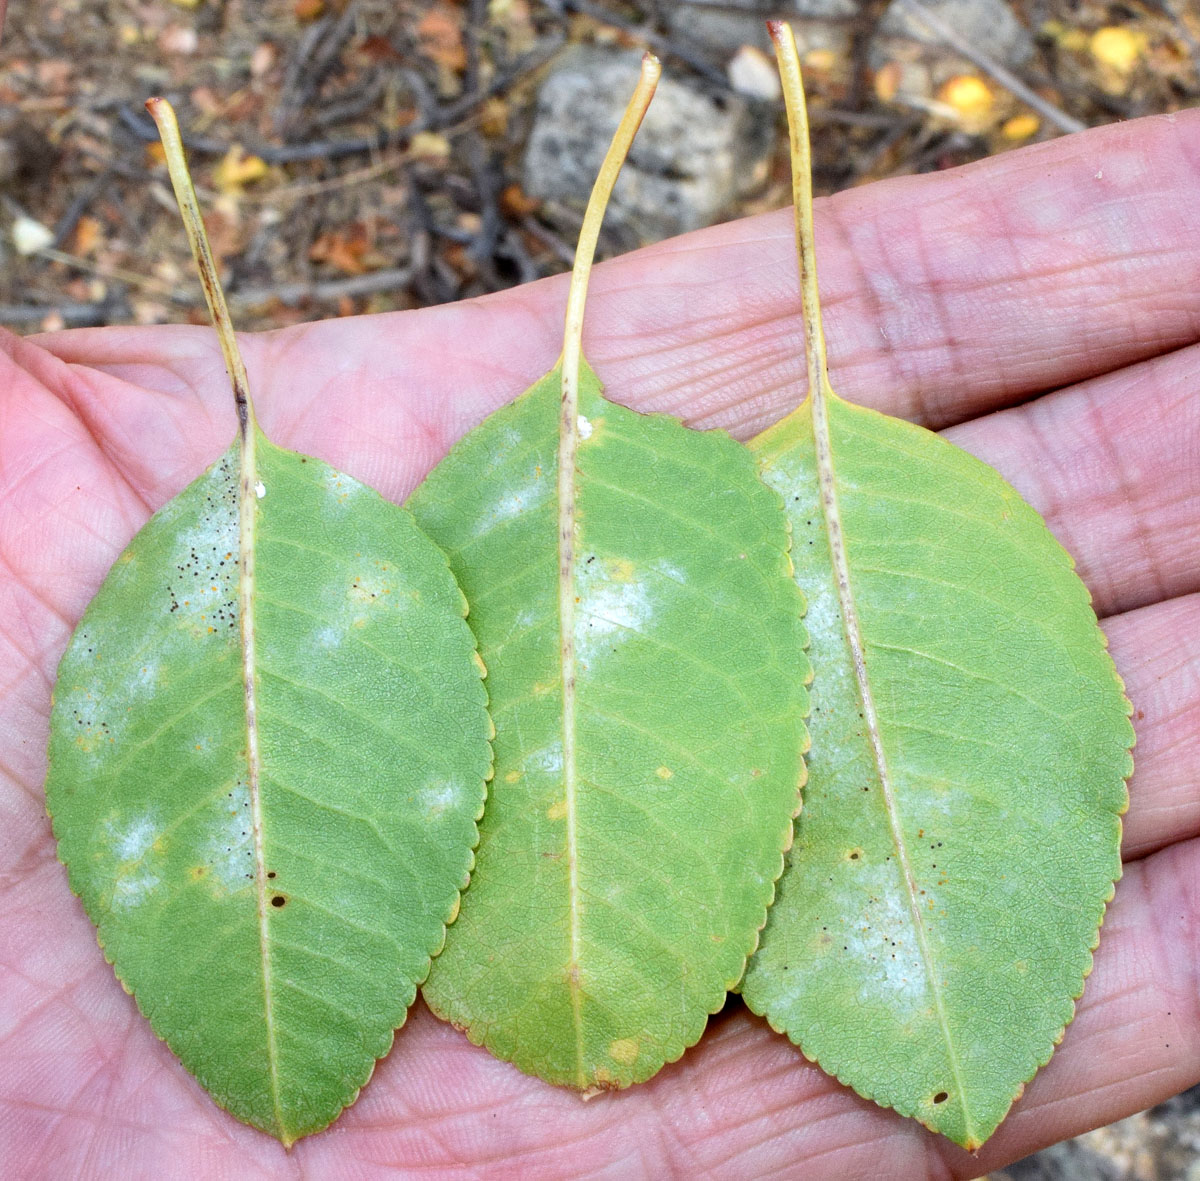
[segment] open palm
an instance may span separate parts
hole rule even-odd
[[[291,1151],[219,1111],[152,1034],[111,972],[56,857],[42,798],[48,711],[55,667],[72,628],[117,555],[150,513],[200,473],[233,437],[233,404],[213,333],[195,328],[103,329],[0,342],[0,1158],[13,1176],[358,1176],[421,1170],[441,1175],[644,1176],[966,1177],[1153,1103],[1200,1079],[1200,360],[1200,111],[1103,129],[940,175],[901,180],[843,194],[818,207],[818,239],[834,386],[846,397],[933,426],[999,469],[1039,510],[1079,563],[1137,712],[1138,750],[1125,838],[1126,865],[1086,995],[1062,1048],[978,1159],[842,1088],[735,1003],[714,1021],[703,1042],[645,1086],[585,1103],[495,1060],[418,1006],[358,1103],[328,1131]],[[456,438],[554,364],[566,287],[555,279],[479,301],[432,310],[312,324],[243,342],[261,422],[274,441],[323,458],[401,500]],[[804,366],[789,213],[780,212],[677,239],[599,268],[594,279],[587,339],[589,356],[614,400],[751,436],[801,399]]]

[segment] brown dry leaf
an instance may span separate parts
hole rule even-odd
[[[421,19],[417,27],[417,33],[423,51],[432,61],[449,70],[459,72],[466,66],[466,56],[460,20],[454,9],[444,3],[436,3]]]
[[[400,53],[388,38],[378,34],[367,37],[357,48],[355,52],[357,56],[374,65],[399,63],[404,61],[404,55]]]
[[[222,107],[221,99],[215,91],[209,86],[196,86],[190,93],[191,102],[201,114],[210,118],[220,114]]]
[[[83,215],[77,224],[73,238],[73,253],[82,256],[87,256],[93,253],[102,242],[103,235],[101,222],[96,218],[90,215]]]
[[[360,223],[347,228],[321,233],[310,248],[309,256],[312,261],[325,263],[348,275],[363,274],[368,268],[364,260],[369,246],[365,229]]]
[[[508,103],[498,96],[494,96],[484,102],[479,109],[479,129],[486,136],[493,138],[501,138],[506,132],[508,127],[509,109]]]
[[[541,207],[541,201],[526,194],[519,184],[513,183],[506,187],[501,194],[500,203],[503,210],[508,216],[515,218],[522,218],[532,214]]]
[[[314,20],[323,14],[325,7],[324,0],[295,0],[293,7],[294,16],[300,21],[310,21]]]

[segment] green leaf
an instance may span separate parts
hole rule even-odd
[[[471,604],[471,617],[485,662],[495,726],[496,779],[483,820],[475,872],[457,921],[423,991],[432,1008],[500,1057],[550,1081],[588,1090],[643,1081],[697,1040],[756,944],[788,844],[802,770],[807,671],[799,594],[789,573],[785,520],[778,497],[760,482],[750,454],[722,432],[692,433],[672,418],[638,415],[603,399],[596,376],[581,363],[570,329],[562,365],[463,439],[409,501],[419,523],[446,551]],[[567,322],[578,325],[582,304],[577,268]],[[603,200],[604,172],[586,223],[594,229]],[[586,228],[578,254],[585,275],[591,249]]]
[[[762,941],[742,986],[745,1001],[839,1080],[973,1150],[993,1132],[1028,1079],[1047,1061],[1074,1012],[1120,866],[1119,839],[1132,739],[1129,710],[1083,584],[1040,518],[995,471],[926,430],[841,401],[828,388],[816,295],[800,81],[789,36],[780,47],[797,161],[797,202],[809,337],[810,400],[753,442],[766,481],[783,495],[793,525],[796,579],[806,594],[813,664],[810,777],[794,848]]]
[[[222,332],[241,409],[238,437],[216,464],[151,518],[117,562],[86,611],[60,664],[52,714],[47,798],[62,859],[114,968],[156,1031],[224,1108],[287,1143],[327,1125],[355,1096],[401,1025],[467,882],[490,761],[485,695],[464,601],[442,554],[404,510],[320,461],[270,445],[254,424],[232,335]]]

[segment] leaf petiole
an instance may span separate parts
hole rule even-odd
[[[240,429],[244,439],[255,419],[245,367],[237,343],[218,270],[205,230],[196,193],[187,164],[177,119],[170,103],[161,97],[148,99],[145,105],[157,126],[165,154],[165,160],[181,215],[232,384]]]
[[[802,307],[809,392],[815,403],[822,403],[832,391],[829,386],[825,342],[819,299],[813,226],[813,201],[809,129],[802,76],[795,40],[790,26],[785,21],[767,21],[768,29],[775,46],[788,121],[796,242],[801,274]]]

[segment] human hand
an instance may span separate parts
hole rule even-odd
[[[1126,871],[1104,927],[1094,973],[1062,1047],[978,1158],[845,1090],[733,1001],[697,1046],[647,1084],[588,1102],[517,1073],[417,1006],[358,1103],[327,1132],[283,1148],[219,1110],[152,1033],[116,980],[57,861],[42,798],[47,718],[55,665],[80,614],[136,528],[228,446],[234,427],[232,401],[214,334],[204,328],[97,329],[0,342],[0,991],[0,1156],[14,1176],[369,1176],[422,1169],[446,1175],[643,1176],[968,1177],[1163,1099],[1200,1079],[1200,507],[1200,225],[1193,196],[1200,169],[1200,112],[1105,128],[947,173],[872,185],[818,205],[817,234],[833,384],[844,397],[936,427],[999,469],[1046,517],[1090,588],[1135,709],[1138,743],[1125,836]],[[324,322],[243,341],[259,418],[275,442],[317,455],[400,500],[455,439],[550,368],[559,349],[565,282],[554,279],[490,298],[426,311]],[[790,211],[782,211],[667,242],[596,270],[584,344],[612,399],[750,436],[801,400],[804,368]]]

